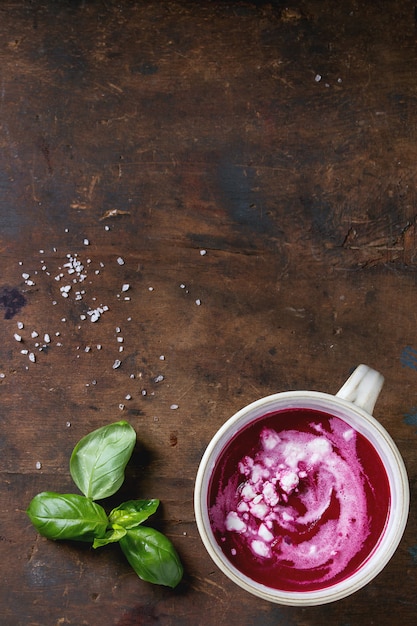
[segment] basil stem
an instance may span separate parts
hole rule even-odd
[[[155,529],[141,526],[132,529],[128,530],[125,536],[121,538],[119,542],[122,550],[130,564],[140,578],[149,582],[174,587],[180,582],[183,574],[183,568],[178,555],[173,545],[167,537]]]
[[[132,426],[125,421],[121,421],[102,427],[90,433],[80,440],[73,450],[70,461],[70,473],[77,486],[85,496],[94,500],[102,499],[112,495],[119,489],[124,480],[124,471],[132,453],[136,440],[136,434]]]
[[[119,527],[114,527],[109,531],[108,531],[104,537],[96,538],[94,539],[93,546],[94,549],[107,545],[111,543],[116,543],[127,533],[126,529]]]
[[[28,515],[32,523],[40,534],[50,539],[57,540],[63,540],[67,539],[92,542],[95,537],[104,537],[108,524],[108,518],[103,508],[89,499],[77,494],[60,494],[52,492],[41,492],[33,498],[27,510]]]

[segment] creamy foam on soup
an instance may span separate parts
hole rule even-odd
[[[211,480],[210,519],[217,541],[231,562],[253,579],[273,587],[289,590],[314,589],[327,586],[347,576],[365,560],[376,544],[385,525],[389,506],[389,486],[386,474],[378,454],[365,438],[341,419],[317,411],[293,409],[263,418],[240,432],[222,453],[221,461]]]

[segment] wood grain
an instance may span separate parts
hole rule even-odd
[[[128,626],[218,624],[303,626],[414,623],[416,614],[417,522],[415,509],[417,412],[416,171],[417,156],[416,61],[414,7],[409,1],[355,2],[248,2],[18,0],[0,5],[0,308],[2,341],[0,347],[0,601],[4,626],[95,625]],[[206,553],[196,531],[192,501],[195,475],[202,453],[218,427],[240,407],[274,391],[302,388],[336,392],[354,366],[362,361],[382,371],[387,381],[374,413],[396,440],[409,470],[412,500],[409,524],[397,554],[376,580],[347,600],[318,608],[296,609],[271,605],[246,595],[219,572]],[[174,540],[185,566],[185,579],[174,592],[138,581],[114,545],[96,552],[85,546],[54,543],[38,537],[24,513],[31,499],[39,490],[73,490],[67,463],[74,444],[90,430],[125,417],[137,431],[138,443],[121,496],[161,498],[163,508],[154,523]],[[90,322],[90,313],[104,307],[97,322]],[[60,288],[71,285],[66,298]]]

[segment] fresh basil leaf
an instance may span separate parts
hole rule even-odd
[[[70,461],[70,469],[71,475],[78,488],[85,496],[94,500],[102,499],[112,495],[119,489],[124,480],[124,471],[132,453],[136,439],[136,434],[133,428],[125,421],[120,421],[115,423],[102,427],[90,433],[80,440],[73,450]]]
[[[125,528],[119,527],[116,526],[106,533],[105,537],[101,538],[95,538],[93,544],[93,548],[101,547],[109,544],[118,542],[127,532]]]
[[[27,510],[28,517],[40,534],[50,539],[59,540],[69,539],[83,541],[92,541],[95,537],[104,537],[108,524],[108,518],[103,508],[89,499],[77,494],[62,494],[51,492],[41,492],[33,498]]]
[[[127,531],[126,535],[120,539],[120,546],[128,561],[139,577],[144,580],[153,583],[174,587],[180,582],[183,574],[183,568],[178,555],[173,545],[167,537],[155,529],[141,526]]]
[[[131,529],[139,525],[150,516],[155,513],[159,505],[159,500],[155,499],[148,500],[131,500],[124,503],[112,510],[109,516],[110,524],[115,524],[123,527],[127,529]]]

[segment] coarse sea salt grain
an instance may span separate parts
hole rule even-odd
[[[19,342],[23,341],[22,340],[21,334],[20,336],[18,333],[14,333],[14,339]]]
[[[37,461],[35,464],[35,468],[38,470],[40,470],[42,467],[42,465],[40,461]]]
[[[121,364],[121,361],[118,359],[116,359],[113,364],[112,368],[115,369],[119,368]]]
[[[123,258],[122,257],[118,257],[117,259],[117,263],[120,265],[124,265],[125,262]]]
[[[122,292],[125,292],[129,290],[130,286],[130,284],[126,283],[122,285]]]

